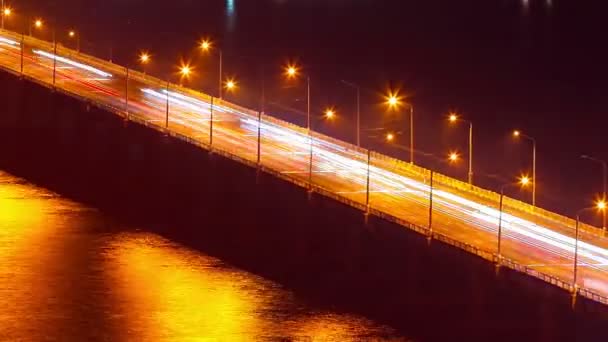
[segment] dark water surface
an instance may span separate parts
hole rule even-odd
[[[387,339],[403,340],[391,329],[358,316],[319,309],[296,298],[294,294],[275,283],[225,264],[220,260],[172,242],[156,234],[121,226],[97,211],[66,199],[5,173],[0,173],[0,333],[0,341],[37,341],[50,340],[73,341],[96,340],[119,341],[213,341],[292,340],[335,341]]]

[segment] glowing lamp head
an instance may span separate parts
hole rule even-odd
[[[457,121],[458,120],[458,116],[456,114],[452,113],[449,116],[449,121],[452,122],[452,123]]]
[[[530,178],[527,176],[522,176],[520,179],[519,183],[523,186],[526,186],[530,184],[531,182]]]
[[[42,20],[38,19],[36,21],[35,19],[34,26],[37,28],[41,28],[43,24]]]
[[[190,66],[186,65],[184,65],[180,68],[180,72],[182,76],[186,77],[190,75],[191,71],[191,70]]]
[[[602,200],[601,200],[597,202],[596,206],[598,210],[602,210],[602,211],[606,209],[607,205],[606,201]]]
[[[399,104],[399,100],[397,96],[393,94],[392,94],[387,97],[387,103],[391,108],[395,107]]]
[[[4,16],[10,16],[12,12],[13,11],[9,8],[4,8],[2,13],[3,13]]]
[[[75,31],[71,30],[71,32],[70,30],[68,34],[69,36],[70,37],[74,37],[75,35]]]
[[[325,112],[325,117],[328,119],[333,119],[335,116],[335,111],[332,109],[327,109]]]
[[[388,142],[392,142],[394,139],[394,134],[392,133],[387,133],[386,135],[386,139]]]
[[[225,88],[228,90],[234,90],[236,88],[236,84],[237,85],[235,80],[229,79],[231,80],[227,80],[225,84]]]
[[[208,51],[211,47],[211,42],[208,40],[203,40],[200,44],[201,49],[205,51]]]
[[[288,65],[285,70],[285,73],[288,78],[293,78],[297,76],[298,72],[298,70],[296,66],[292,65]]]
[[[515,137],[519,137],[521,134],[522,133],[518,130],[516,130],[513,132],[513,136]]]
[[[450,162],[455,162],[459,160],[459,154],[456,152],[451,152],[448,157]]]
[[[139,57],[140,62],[143,64],[144,64],[148,63],[150,59],[150,55],[148,53],[144,52],[142,52]]]

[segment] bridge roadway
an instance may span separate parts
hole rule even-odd
[[[169,110],[167,129],[206,143],[210,141],[210,126],[213,127],[213,147],[254,162],[257,160],[258,129],[258,113],[215,98],[211,106],[211,97],[132,71],[127,84],[125,68],[59,46],[57,51],[56,70],[56,88],[93,101],[160,127],[165,127],[167,116],[167,101]],[[574,242],[574,230],[570,222],[523,206],[506,206],[503,214],[502,257],[570,284],[573,280]],[[433,185],[433,231],[453,239],[476,247],[480,250],[495,254],[497,250],[498,212],[498,197],[489,198],[478,191],[464,189],[449,182],[443,177]],[[428,227],[429,203],[429,171],[378,154],[372,153],[370,166],[370,207],[422,227]],[[313,133],[313,167],[312,180],[314,185],[361,204],[365,203],[367,184],[367,152],[345,143]],[[261,165],[302,183],[308,181],[310,142],[307,130],[261,114]],[[21,73],[22,60],[24,75],[48,86],[53,83],[53,44],[30,37],[23,37],[9,31],[0,31],[0,67]],[[608,298],[608,240],[595,228],[587,226],[579,233],[579,270],[577,286]]]

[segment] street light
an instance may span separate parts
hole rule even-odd
[[[80,52],[80,36],[75,30],[71,30],[68,32],[68,36],[71,38],[75,38],[76,40],[76,48],[77,52]]]
[[[333,119],[335,116],[335,110],[334,110],[330,108],[328,109],[326,109],[325,114],[324,112],[326,118],[329,120]]]
[[[389,107],[389,108],[394,109],[400,105],[401,103],[401,101],[399,97],[395,94],[390,93],[387,97],[387,99],[386,101]]]
[[[518,130],[514,130],[512,135],[516,138],[522,137],[527,139],[532,142],[533,151],[532,162],[533,162],[532,169],[533,167],[532,174],[532,204],[535,208],[536,204],[536,185],[537,181],[536,176],[536,139],[533,138],[525,134]]]
[[[385,137],[388,142],[392,142],[394,139],[394,134],[392,133],[387,133]]]
[[[230,91],[234,91],[235,90],[237,86],[237,82],[233,79],[227,79],[224,86],[225,86],[226,90]]]
[[[141,51],[138,57],[138,59],[143,69],[143,73],[145,76],[146,72],[146,65],[150,62],[151,58],[151,55],[146,51]]]
[[[414,162],[414,118],[413,120],[414,113],[414,109],[412,103],[406,103],[409,107],[410,111],[410,148],[409,146],[410,152],[410,163],[413,164]],[[386,100],[386,103],[391,110],[396,110],[403,104],[401,96],[398,95],[398,92],[390,92],[385,96]]]
[[[448,158],[451,163],[456,162],[460,159],[459,154],[456,152],[450,152],[448,156]]]
[[[184,78],[189,79],[189,78],[192,73],[192,67],[188,64],[183,62],[179,68],[180,80],[180,87]]]
[[[307,101],[307,129],[309,137],[310,143],[310,148],[309,171],[309,184],[310,188],[309,191],[312,191],[312,172],[313,150],[313,143],[311,127],[310,106],[310,77],[306,74],[307,89],[306,87]],[[298,67],[294,64],[289,64],[284,67],[284,71],[285,75],[288,79],[293,79],[297,77],[300,72]]]
[[[2,10],[1,17],[1,28],[4,29],[4,23],[5,17],[9,17],[12,13],[12,9],[9,7],[5,7],[4,4],[4,0],[2,0],[2,4],[1,6]]]
[[[580,216],[583,212],[595,209],[605,214],[607,203],[605,200],[601,200],[596,203],[596,205],[592,207],[587,207],[579,210],[576,214],[575,237],[574,265],[573,276],[573,296],[576,296],[577,290],[577,284],[578,262],[578,248],[579,232]]]
[[[223,77],[223,53],[221,49],[217,48],[218,53],[219,57],[219,66],[218,89],[218,96],[221,100],[222,99]],[[213,43],[208,39],[203,39],[200,43],[200,48],[205,52],[209,52],[213,47]]]
[[[180,72],[181,76],[185,77],[189,77],[189,76],[191,72],[191,67],[188,65],[182,65],[180,68]]]
[[[145,52],[141,52],[139,56],[139,60],[142,64],[146,64],[150,61],[150,57],[149,53],[144,51]]]
[[[589,160],[598,163],[602,165],[603,177],[603,187],[602,202],[605,202],[607,199],[607,185],[608,169],[608,165],[606,161],[587,155],[582,155],[581,158]],[[601,213],[603,214],[602,223],[603,221],[602,226],[604,233],[606,232],[606,212],[605,210]]]
[[[503,207],[503,203],[504,193],[505,189],[512,186],[519,185],[522,187],[527,187],[532,181],[528,176],[522,176],[517,183],[512,182],[504,184],[500,189],[499,213],[498,231],[497,254],[498,258],[497,262],[497,266],[500,266],[501,258],[502,258],[501,251],[502,223]]]
[[[32,36],[32,26],[36,28],[37,29],[41,29],[43,25],[43,21],[40,19],[35,19],[34,21],[30,21],[29,24],[29,35]]]
[[[451,113],[449,116],[449,120],[451,123],[455,123],[459,121],[466,122],[469,124],[469,150],[468,181],[469,185],[473,183],[473,126],[472,121],[468,120],[461,119],[456,113]]]

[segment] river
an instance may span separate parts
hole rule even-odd
[[[227,264],[198,250],[194,250],[147,231],[145,227],[130,227],[115,221],[93,208],[89,208],[5,173],[0,173],[0,296],[0,341],[37,341],[50,340],[73,341],[95,340],[114,341],[253,341],[287,340],[292,341],[405,340],[392,329],[359,316],[328,310],[302,300],[281,285]]]

